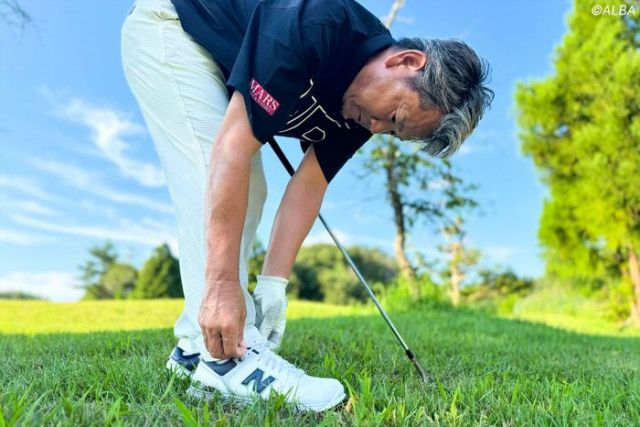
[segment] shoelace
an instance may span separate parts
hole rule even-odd
[[[266,365],[274,369],[290,375],[296,377],[304,375],[305,371],[297,367],[272,351],[269,347],[269,341],[264,341],[251,347],[260,353],[255,357],[260,357],[262,361],[264,361]]]

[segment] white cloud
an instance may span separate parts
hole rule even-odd
[[[312,245],[322,243],[334,243],[334,242],[330,235],[326,230],[322,229],[321,231],[308,235],[303,242],[303,245]],[[335,229],[332,229],[333,233],[344,247],[351,243],[351,238],[345,233]]]
[[[24,232],[20,231],[4,229],[0,229],[0,241],[2,242],[20,245],[25,246],[31,246],[40,243],[54,241],[54,239],[47,237]]]
[[[476,149],[475,146],[465,143],[459,149],[457,153],[459,155],[467,155],[472,153],[475,151],[477,151],[477,147]]]
[[[404,24],[411,25],[415,23],[416,21],[415,17],[411,17],[404,15],[397,15],[395,19],[398,23],[402,23]]]
[[[29,161],[36,169],[50,173],[62,179],[68,184],[72,186],[114,202],[137,205],[163,213],[174,213],[173,207],[165,203],[159,202],[137,194],[127,193],[111,188],[101,183],[99,177],[86,170],[73,165],[53,160],[36,158]]]
[[[21,200],[16,202],[12,205],[16,208],[25,211],[37,214],[49,216],[54,216],[59,214],[55,211],[43,205],[36,201],[30,200]]]
[[[497,151],[501,152],[510,147],[513,141],[518,139],[514,137],[512,130],[502,129],[497,129],[478,127],[469,137],[460,148],[457,154],[462,155],[466,155],[480,153],[488,153]]]
[[[59,302],[78,301],[82,296],[85,290],[75,288],[76,280],[74,276],[70,272],[54,271],[36,273],[26,272],[13,272],[0,277],[0,292],[15,291],[19,291],[42,297]]]
[[[493,245],[491,246],[487,246],[482,249],[482,251],[488,258],[497,263],[501,263],[507,261],[511,256],[517,252],[517,250],[515,247],[505,246]]]
[[[37,201],[33,200],[23,200],[7,199],[3,199],[2,202],[3,209],[7,211],[20,211],[39,215],[52,216],[56,216],[60,214],[58,212],[44,205]]]
[[[146,246],[153,247],[165,242],[169,244],[173,253],[178,254],[178,248],[176,234],[173,228],[161,223],[156,223],[152,226],[146,226],[123,219],[119,225],[110,227],[100,226],[64,224],[49,222],[21,215],[12,215],[12,219],[18,223],[43,230],[65,234],[95,238],[138,243]]]
[[[450,186],[450,182],[446,180],[442,179],[437,179],[430,182],[429,182],[428,186],[430,190],[443,190],[449,187]]]
[[[0,175],[0,187],[8,188],[19,191],[23,194],[30,195],[44,201],[59,202],[62,200],[46,191],[30,178],[21,176],[11,175],[4,175]]]
[[[63,116],[73,121],[81,123],[91,129],[93,141],[104,157],[117,166],[121,173],[125,176],[132,178],[142,185],[149,187],[157,187],[166,185],[163,171],[156,165],[133,159],[129,156],[130,146],[122,137],[143,133],[144,129],[140,124],[130,121],[120,112],[110,108],[95,106],[77,98],[72,100],[66,105],[60,108],[58,112]]]

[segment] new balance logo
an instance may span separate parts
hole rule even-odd
[[[243,380],[242,385],[249,385],[254,380],[254,390],[258,393],[260,393],[267,387],[276,380],[273,376],[269,376],[263,380],[264,372],[260,369],[255,369],[249,376]]]

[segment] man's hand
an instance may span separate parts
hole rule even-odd
[[[254,291],[253,295],[256,307],[256,325],[263,336],[270,341],[270,347],[273,351],[278,348],[282,340],[286,325],[286,320],[285,316],[287,304],[286,287],[288,283],[287,279],[281,277],[258,275],[257,285]]]
[[[243,341],[243,334],[246,315],[246,308],[243,294],[239,282],[232,280],[222,280],[218,279],[208,284],[208,289],[202,303],[199,318],[199,323],[202,330],[206,348],[213,357],[222,359],[242,357],[246,351],[246,346]]]
[[[247,349],[242,342],[246,312],[244,297],[238,279],[240,245],[247,208],[251,158],[262,145],[253,135],[242,96],[239,92],[234,92],[227,109],[222,124],[211,149],[206,195],[205,228],[207,247],[206,272],[206,289],[198,318],[207,350],[214,358],[230,358],[243,356]]]

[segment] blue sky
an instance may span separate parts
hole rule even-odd
[[[120,25],[133,3],[129,0],[112,0],[100,3],[83,0],[66,0],[62,2],[22,2],[36,23],[22,34],[16,29],[0,28],[2,56],[0,82],[0,291],[22,290],[63,302],[78,299],[83,292],[75,288],[78,266],[86,259],[88,247],[111,239],[123,259],[139,267],[154,247],[165,240],[177,251],[174,216],[161,169],[142,118],[121,71],[119,48]],[[393,36],[460,37],[491,63],[495,102],[475,133],[452,160],[463,179],[479,184],[482,213],[468,219],[467,244],[483,251],[483,266],[508,266],[521,275],[536,276],[544,271],[536,236],[545,191],[530,160],[520,154],[512,95],[516,82],[551,74],[552,52],[566,30],[565,19],[571,7],[570,1],[443,1],[407,0],[392,29]],[[356,244],[375,246],[391,253],[394,231],[380,178],[357,179],[364,159],[356,155],[332,182],[321,211],[345,245]],[[273,218],[288,177],[272,152],[263,150],[269,195],[258,235],[266,246]],[[440,238],[426,227],[411,234],[410,246],[430,259],[436,258]],[[361,0],[366,7],[381,18],[387,13],[392,0]],[[301,158],[297,142],[282,139],[283,150],[294,162]],[[330,241],[318,222],[305,243]]]

